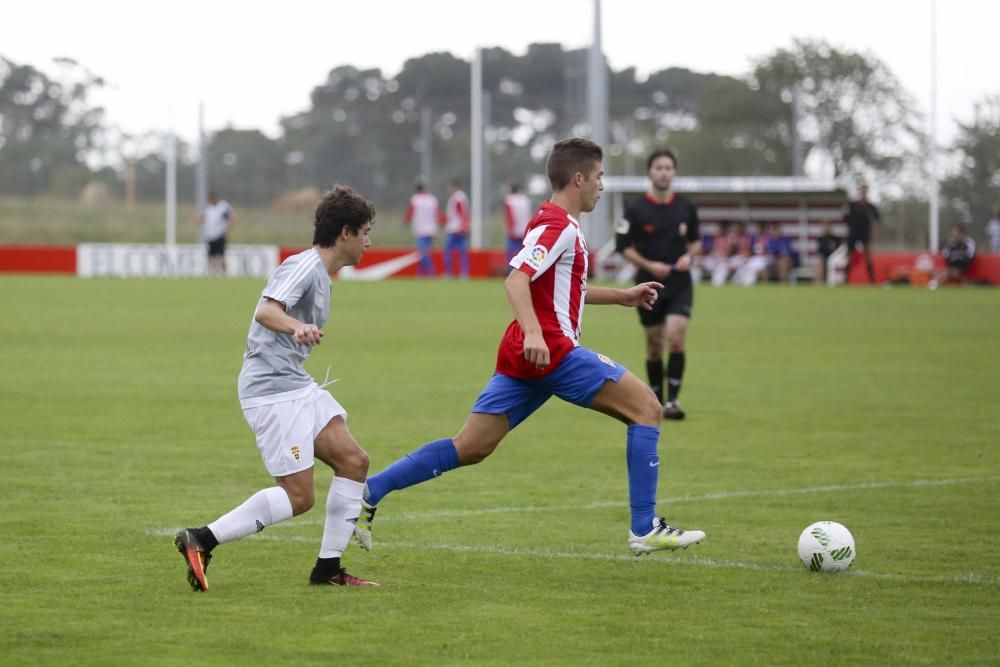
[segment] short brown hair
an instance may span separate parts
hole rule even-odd
[[[652,152],[647,159],[647,172],[650,170],[654,163],[658,158],[665,157],[669,158],[672,162],[675,169],[678,167],[677,159],[673,151],[669,149],[659,149]]]
[[[576,173],[589,174],[595,163],[603,161],[603,151],[598,144],[583,138],[571,138],[557,142],[550,153],[546,162],[547,176],[554,191],[562,190],[568,186]]]
[[[324,195],[315,212],[313,245],[324,247],[333,247],[346,226],[356,236],[366,224],[375,218],[375,207],[368,199],[349,186],[335,185],[332,190]]]

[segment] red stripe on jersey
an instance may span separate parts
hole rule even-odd
[[[526,241],[520,253],[511,261],[511,265],[533,279],[530,285],[533,308],[542,330],[543,337],[550,351],[550,365],[543,369],[537,369],[524,358],[524,333],[516,320],[510,324],[500,343],[497,359],[497,371],[513,377],[528,378],[541,377],[555,370],[565,356],[578,344],[586,284],[588,256],[587,249],[578,225],[563,209],[546,202],[529,224],[525,237]],[[531,240],[534,233],[538,237]]]

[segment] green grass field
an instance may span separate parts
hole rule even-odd
[[[0,244],[32,244],[71,245],[85,242],[106,243],[163,243],[165,232],[165,209],[163,203],[140,202],[131,207],[119,202],[110,202],[97,206],[88,206],[75,201],[49,197],[31,198],[0,197]],[[310,242],[313,212],[281,210],[265,207],[243,207],[236,202],[237,223],[228,236],[231,244],[270,244],[302,247]],[[407,247],[413,244],[412,230],[402,222],[405,205],[403,209],[395,210],[379,207],[376,217],[377,242],[380,247]],[[182,243],[199,243],[197,216],[191,203],[180,202],[177,213],[177,242]],[[487,247],[502,248],[504,243],[504,223],[501,211],[494,210],[484,232],[484,242]]]
[[[806,664],[998,664],[1000,606],[1000,291],[779,287],[698,289],[682,400],[690,418],[663,426],[660,510],[674,523],[708,532],[706,542],[686,551],[637,559],[626,550],[627,508],[623,426],[595,413],[552,402],[511,435],[487,462],[389,497],[381,506],[372,553],[348,549],[347,567],[383,584],[373,591],[307,587],[322,528],[320,509],[215,552],[208,594],[191,593],[170,536],[178,527],[205,524],[269,483],[236,400],[235,382],[260,281],[138,281],[2,277],[7,314],[0,322],[0,502],[2,506],[0,641],[1,664],[633,665]],[[429,440],[454,434],[492,370],[497,340],[510,318],[500,282],[336,283],[326,337],[308,365],[319,378],[331,363],[335,395],[351,412],[351,430],[371,455],[373,472]],[[831,576],[807,572],[797,560],[796,541],[803,527],[821,518],[842,522],[853,531],[860,552],[851,572]],[[590,306],[585,317],[584,343],[642,372],[642,334],[633,311]],[[325,498],[330,472],[317,473],[317,498]]]

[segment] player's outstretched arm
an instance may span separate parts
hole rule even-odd
[[[268,298],[258,306],[253,319],[261,325],[275,332],[292,335],[296,342],[301,345],[313,346],[319,344],[324,334],[315,324],[304,323],[286,313],[284,303]]]
[[[650,310],[658,297],[657,289],[664,288],[661,283],[651,281],[638,284],[627,289],[600,287],[589,287],[586,294],[585,303],[599,305],[611,304],[616,305],[641,307],[645,309]]]

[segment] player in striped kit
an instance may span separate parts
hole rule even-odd
[[[452,274],[452,265],[453,255],[458,254],[460,277],[464,279],[469,277],[469,262],[468,245],[470,228],[469,224],[470,212],[469,202],[466,194],[462,191],[460,182],[456,179],[450,182],[449,186],[450,194],[446,204],[445,225],[446,236],[443,251],[443,265],[445,278],[450,278]]]
[[[415,187],[415,194],[411,196],[404,218],[404,223],[412,225],[412,230],[420,257],[420,262],[418,268],[418,275],[433,277],[436,273],[430,253],[441,222],[443,218],[437,198],[432,194],[426,192],[423,183],[418,183]]]
[[[347,411],[306,373],[302,365],[314,346],[320,344],[329,310],[332,277],[340,268],[358,263],[370,243],[369,234],[375,211],[371,203],[351,188],[338,186],[323,198],[316,210],[312,248],[287,258],[270,278],[256,306],[238,384],[239,399],[247,422],[255,434],[257,445],[268,473],[275,478],[276,485],[260,490],[235,509],[203,527],[180,530],[174,541],[188,567],[188,582],[194,591],[207,591],[206,571],[216,545],[243,538],[312,508],[314,501],[313,464],[316,457],[331,467],[335,474],[326,502],[326,515],[319,555],[309,580],[311,584],[366,586],[374,584],[346,573],[340,559],[350,540],[360,511],[363,485],[368,469],[368,457],[347,428]]]
[[[371,527],[377,505],[387,494],[431,479],[460,466],[478,463],[491,454],[508,432],[533,413],[552,396],[614,417],[627,425],[626,451],[631,519],[627,543],[635,555],[690,546],[704,538],[702,531],[681,531],[656,516],[656,493],[660,460],[657,451],[661,416],[659,400],[644,382],[616,362],[579,345],[584,303],[652,307],[662,286],[655,282],[640,283],[628,289],[587,286],[588,250],[577,218],[595,207],[603,187],[603,153],[599,146],[585,139],[573,138],[556,143],[545,165],[554,193],[529,224],[520,252],[509,262],[513,269],[504,286],[515,317],[500,342],[495,373],[478,398],[458,435],[430,442],[368,479],[356,534],[363,547],[371,544]]]
[[[508,187],[508,192],[504,199],[504,203],[506,234],[506,246],[507,260],[510,261],[520,250],[527,226],[533,214],[529,198],[521,192],[518,184],[510,183]]]

